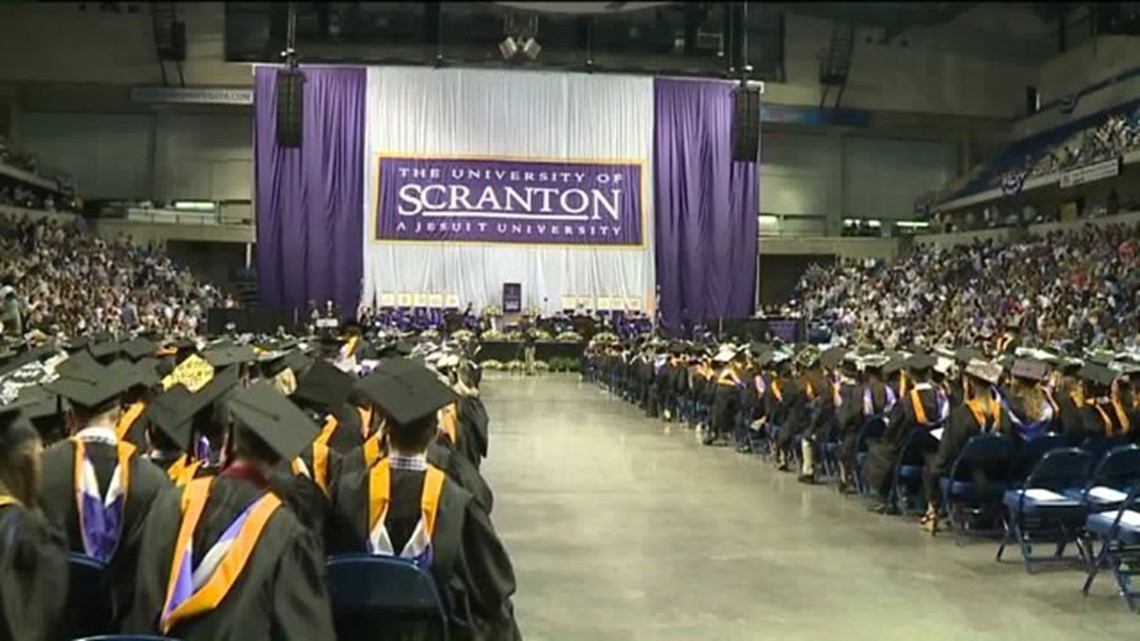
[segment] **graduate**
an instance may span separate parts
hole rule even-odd
[[[864,364],[861,358],[852,353],[845,356],[840,367],[838,385],[838,401],[836,409],[836,432],[839,440],[838,457],[840,478],[838,488],[841,493],[849,493],[855,490],[853,472],[858,434],[866,421],[875,416],[875,394],[868,383],[860,380],[860,367]],[[886,399],[880,384],[879,391],[880,412]]]
[[[205,447],[204,434],[212,434],[216,440],[222,431],[219,403],[223,396],[239,384],[239,370],[235,366],[215,371],[209,380],[196,392],[191,392],[184,384],[176,383],[154,399],[148,412],[147,442],[149,459],[164,470],[175,485],[181,487],[193,479],[218,474],[221,464],[219,453]]]
[[[334,530],[342,536],[334,543],[330,541],[331,553],[363,552],[407,558],[431,570],[447,606],[451,638],[508,641],[520,638],[510,599],[515,590],[513,567],[486,514],[473,497],[428,460],[426,453],[437,432],[437,411],[454,401],[454,393],[427,368],[411,361],[392,359],[359,382],[383,424],[391,452],[367,469],[342,475],[335,496],[335,517],[344,524]],[[350,629],[340,631],[345,638],[363,638],[364,631],[354,627],[362,622],[337,621]],[[371,620],[366,623],[369,630],[380,624]]]
[[[710,413],[710,424],[702,439],[703,444],[710,445],[718,441],[727,444],[733,433],[737,416],[741,406],[742,390],[745,384],[742,377],[743,373],[744,352],[731,344],[724,344],[714,360],[721,368],[716,376]]]
[[[1120,373],[1105,366],[1089,362],[1077,374],[1084,382],[1084,404],[1080,411],[1079,431],[1067,434],[1071,443],[1078,445],[1085,439],[1091,437],[1105,437],[1132,440],[1132,418],[1128,410],[1114,392]]]
[[[140,551],[135,598],[123,626],[124,633],[168,636],[186,641],[330,641],[335,638],[324,577],[325,558],[318,535],[303,525],[273,488],[283,465],[296,457],[318,432],[315,424],[267,381],[235,389],[223,401],[232,422],[226,422],[223,453],[224,470],[217,476],[194,480],[157,501],[148,520]]]
[[[1029,441],[1059,431],[1060,422],[1059,409],[1053,400],[1044,392],[1043,385],[1049,374],[1049,367],[1045,362],[1029,359],[1016,359],[1010,371],[1010,383],[1004,409],[1008,410],[1014,433],[1020,441]]]
[[[293,401],[312,416],[321,427],[315,442],[341,454],[345,454],[362,445],[363,440],[360,414],[355,406],[349,402],[353,390],[354,377],[325,360],[317,360],[297,382],[297,386],[292,396]]]
[[[821,375],[808,379],[808,384],[818,391],[812,404],[810,417],[805,428],[801,434],[801,469],[798,479],[800,483],[811,484],[815,483],[817,445],[825,439],[830,428],[838,419],[837,414],[842,405],[841,388],[839,371],[846,356],[846,348],[836,346],[823,351],[819,357],[819,364],[823,370]]]
[[[971,437],[978,434],[1009,434],[1012,428],[1009,412],[1004,410],[995,388],[1002,374],[1001,367],[995,363],[974,358],[964,370],[964,390],[966,401],[951,410],[949,420],[940,440],[936,455],[927,461],[923,476],[927,509],[919,525],[933,536],[938,530],[938,511],[942,500],[940,478],[948,475],[954,462]],[[1000,470],[972,470],[976,478],[984,480]],[[1006,468],[1008,463],[1002,462],[999,467]]]
[[[0,639],[7,641],[44,641],[55,637],[54,630],[65,605],[68,591],[68,547],[64,533],[45,519],[40,508],[40,475],[42,447],[40,437],[22,411],[26,404],[15,403],[0,407],[0,535]]]
[[[70,550],[108,564],[112,585],[112,621],[118,621],[131,599],[136,560],[145,518],[153,502],[172,485],[163,471],[146,459],[136,447],[119,439],[114,428],[121,412],[121,395],[138,381],[136,368],[120,361],[108,366],[90,362],[72,369],[44,387],[69,401],[70,407],[67,418],[71,437],[51,446],[43,457],[43,510],[48,519],[61,528],[67,537]]]
[[[446,439],[442,437],[437,442],[449,441],[444,445],[467,460],[476,471],[487,454],[488,442],[486,409],[478,395],[478,389],[468,386],[458,374],[459,358],[457,354],[446,354],[436,362],[436,369],[456,394],[457,399],[454,404],[441,410],[440,423],[441,429],[446,435]]]
[[[819,365],[820,351],[815,345],[807,345],[800,348],[795,357],[795,374],[790,384],[783,389],[787,405],[785,422],[781,424],[781,429],[776,441],[778,470],[790,471],[793,463],[792,447],[796,446],[796,440],[810,427],[817,397],[822,393],[828,393],[828,386]]]
[[[888,418],[882,439],[871,446],[862,472],[873,497],[868,509],[878,512],[892,511],[895,507],[885,504],[893,471],[904,451],[906,444],[914,430],[933,430],[943,425],[948,418],[951,410],[949,400],[943,392],[931,382],[931,373],[937,359],[926,353],[918,353],[905,360],[907,372],[904,377],[906,393],[899,396]]]

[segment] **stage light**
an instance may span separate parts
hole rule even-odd
[[[535,60],[541,52],[542,48],[540,44],[533,38],[528,38],[525,42],[522,48],[522,52],[531,60]]]
[[[507,36],[499,45],[499,49],[503,59],[509,59],[515,56],[518,51],[518,47],[512,36]]]

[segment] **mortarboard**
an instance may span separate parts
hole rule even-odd
[[[297,380],[297,387],[292,396],[294,400],[302,401],[319,408],[332,409],[340,407],[348,400],[352,393],[354,380],[352,376],[326,361],[316,361],[309,370]]]
[[[196,403],[192,393],[183,384],[176,384],[160,394],[147,406],[146,416],[150,423],[160,430],[175,444],[187,451],[191,444],[193,423],[192,419],[196,411],[193,407]]]
[[[883,368],[892,360],[884,354],[868,354],[861,357],[860,362],[864,370],[879,370]]]
[[[887,356],[888,360],[881,368],[883,374],[889,376],[899,372],[906,367],[907,361],[907,357],[897,353],[892,356]]]
[[[95,359],[101,361],[117,357],[122,350],[121,343],[111,340],[88,345],[88,350]]]
[[[956,349],[954,353],[954,357],[957,362],[963,365],[967,365],[974,360],[984,360],[984,353],[978,348],[971,346],[964,346]]]
[[[907,359],[906,366],[909,370],[916,371],[921,371],[931,369],[937,364],[937,358],[927,353],[921,352],[914,354]]]
[[[30,403],[18,399],[10,404],[0,405],[0,440],[4,440],[10,431],[21,429],[27,430],[30,438],[30,432],[33,428],[25,411]]]
[[[1000,379],[1002,373],[1002,369],[1000,365],[981,359],[975,358],[968,363],[964,371],[969,376],[983,381],[992,385],[997,383]]]
[[[1078,371],[1077,376],[1082,379],[1094,385],[1109,388],[1120,374],[1108,367],[1090,362],[1086,364]]]
[[[1049,367],[1045,362],[1033,359],[1021,358],[1015,360],[1011,368],[1010,373],[1015,378],[1034,381],[1045,381],[1048,377]]]
[[[257,360],[257,355],[253,348],[247,345],[239,346],[235,345],[218,347],[205,351],[203,356],[207,362],[215,368],[224,367],[251,362]]]
[[[154,356],[157,346],[155,342],[146,338],[139,337],[125,343],[121,344],[121,351],[129,358],[136,361],[145,357]]]
[[[949,374],[955,362],[953,358],[942,356],[938,356],[933,367],[934,371],[940,375],[945,376]]]
[[[355,384],[358,391],[402,426],[433,414],[439,409],[455,401],[456,396],[449,386],[442,383],[434,372],[409,360],[399,359],[384,360],[366,377]]]
[[[60,363],[56,367],[56,372],[62,375],[77,368],[87,367],[98,364],[88,351],[81,351],[70,355],[67,359]]]
[[[820,361],[820,352],[818,348],[813,345],[809,345],[802,348],[795,357],[797,362],[801,367],[808,368],[814,367]]]
[[[100,365],[96,363],[72,368],[55,380],[45,385],[47,390],[58,394],[78,406],[89,408],[98,408],[115,400],[137,382],[137,374],[117,367]]]
[[[228,396],[226,405],[237,425],[255,434],[271,449],[286,461],[294,459],[310,444],[319,432],[317,425],[299,408],[287,398],[276,391],[272,384],[265,380],[248,387],[238,389]]]
[[[834,369],[840,365],[847,353],[846,347],[836,346],[823,351],[820,355],[820,361],[824,368],[829,369]]]

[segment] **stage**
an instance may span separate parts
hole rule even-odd
[[[523,343],[519,341],[486,341],[481,344],[481,348],[475,360],[481,363],[492,360],[506,363],[516,360],[523,360]],[[537,361],[548,361],[553,358],[570,358],[576,360],[580,359],[585,349],[585,342],[566,342],[546,341],[535,343],[536,351],[535,357]]]

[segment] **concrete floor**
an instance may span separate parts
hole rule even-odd
[[[531,379],[490,376],[482,388],[492,423],[490,454],[483,470],[497,497],[493,519],[513,559],[519,587],[514,606],[525,639],[547,641],[779,639],[787,640],[1062,641],[1140,638],[1140,616],[1129,613],[1109,574],[1099,576],[1090,599],[1080,596],[1083,573],[1076,568],[1046,567],[1034,576],[1027,575],[1015,550],[1000,564],[992,560],[997,544],[984,539],[958,549],[948,536],[933,539],[919,531],[916,520],[867,514],[856,500],[839,496],[832,488],[801,486],[792,475],[777,472],[757,458],[698,445],[691,432],[645,418],[638,410],[564,374]]]

